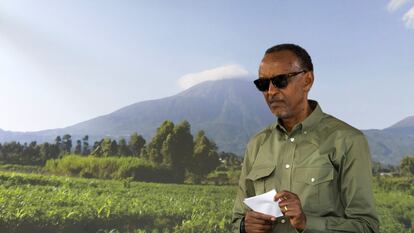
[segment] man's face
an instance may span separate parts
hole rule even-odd
[[[276,87],[270,82],[268,91],[263,92],[264,97],[272,113],[280,119],[286,119],[293,118],[302,111],[307,103],[307,94],[312,84],[313,78],[309,72],[302,73],[289,79],[288,85],[284,88],[280,89]],[[276,75],[292,73],[302,71],[297,58],[291,51],[281,51],[265,55],[260,65],[259,72],[259,78],[270,78],[276,76]]]

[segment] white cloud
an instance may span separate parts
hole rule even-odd
[[[193,73],[187,74],[183,76],[178,80],[179,86],[183,89],[187,89],[195,85],[205,81],[214,80],[228,79],[237,78],[245,78],[249,76],[249,72],[245,69],[239,65],[228,65],[206,70],[197,73]]]
[[[414,29],[414,6],[413,6],[403,15],[402,20],[404,21],[405,25],[408,29]],[[399,9],[404,5],[410,1],[411,0],[390,0],[387,6],[387,8],[389,12],[393,12]]]
[[[393,12],[397,10],[401,7],[410,0],[390,0],[390,2],[388,4],[387,8],[389,12]]]
[[[405,13],[403,17],[403,21],[404,21],[407,28],[414,29],[414,7],[412,7],[409,11]]]

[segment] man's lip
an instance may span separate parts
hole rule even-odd
[[[273,101],[269,101],[269,105],[272,106],[283,104],[284,102],[280,100],[271,100]]]
[[[276,100],[272,99],[274,100],[269,100],[269,103],[282,103],[285,101],[281,100]]]

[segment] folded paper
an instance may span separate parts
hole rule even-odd
[[[274,201],[274,197],[277,193],[275,189],[274,189],[270,191],[253,197],[247,198],[244,199],[244,203],[254,211],[269,215],[276,217],[280,217],[283,216],[278,204],[278,201]]]

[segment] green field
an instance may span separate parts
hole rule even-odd
[[[113,233],[120,232],[229,232],[232,207],[236,189],[234,186],[211,186],[163,184],[136,182],[129,180],[102,180],[49,176],[33,174],[25,174],[9,172],[0,172],[0,232],[4,233],[65,232],[109,232]],[[411,221],[413,221],[414,201],[412,194],[400,190],[388,191],[375,184],[375,192],[377,207],[381,222],[381,232],[414,232],[411,228]]]

